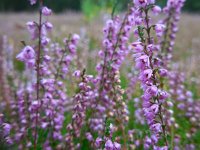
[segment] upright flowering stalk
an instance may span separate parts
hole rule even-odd
[[[162,23],[165,24],[166,27],[164,33],[163,38],[161,41],[161,50],[165,64],[166,65],[168,66],[170,61],[171,61],[173,48],[175,43],[176,35],[176,34],[178,30],[178,23],[180,19],[181,10],[184,5],[185,0],[168,0],[167,2],[167,6],[163,8],[164,13],[166,14],[166,19],[163,20]],[[167,62],[168,64],[168,65],[166,64]]]
[[[160,38],[163,34],[165,27],[163,24],[159,24],[151,25],[151,19],[149,15],[149,11],[152,10],[154,13],[160,11],[157,6],[154,5],[155,1],[149,0],[134,0],[135,7],[138,13],[136,14],[135,19],[140,20],[138,23],[136,35],[139,37],[138,41],[133,43],[134,51],[135,52],[134,57],[136,65],[136,68],[140,70],[139,80],[141,81],[141,87],[145,93],[142,95],[143,103],[143,110],[148,124],[150,128],[151,133],[151,137],[145,145],[145,149],[148,149],[152,144],[154,147],[154,149],[160,149],[160,147],[156,146],[158,142],[162,135],[164,142],[165,140],[165,146],[161,149],[168,149],[167,133],[166,128],[166,124],[163,117],[163,104],[168,96],[167,92],[163,90],[163,86],[160,81],[160,78],[165,76],[165,74],[161,73],[162,68],[160,65],[159,59],[155,57],[155,53],[159,50],[159,46],[155,44],[155,39],[152,35],[152,31],[154,28],[157,38]]]
[[[33,133],[34,137],[34,149],[37,149],[38,126],[39,124],[39,110],[41,106],[42,102],[40,95],[41,87],[41,79],[42,69],[41,63],[42,53],[42,49],[49,43],[49,39],[46,36],[47,31],[52,28],[52,25],[50,23],[46,22],[43,23],[42,18],[43,16],[47,16],[51,15],[51,10],[46,7],[43,6],[43,0],[40,0],[39,23],[38,21],[38,23],[31,21],[27,23],[28,29],[31,35],[32,40],[38,40],[38,42],[37,46],[32,46],[26,45],[22,51],[22,52],[17,55],[17,59],[24,62],[25,63],[27,68],[33,69],[33,67],[36,71],[36,78],[35,93],[35,97],[33,101],[31,103],[30,110],[32,113],[31,119],[34,120],[34,126],[33,124],[34,129]],[[31,1],[30,0],[31,4],[35,4],[37,2],[35,1]],[[34,50],[37,49],[37,51]]]
[[[85,135],[90,142],[93,140],[92,136],[89,132],[84,135],[81,133],[84,126],[85,125],[87,125],[87,122],[85,122],[86,116],[86,112],[89,107],[90,109],[91,99],[95,98],[94,97],[94,93],[92,88],[89,84],[93,81],[94,77],[90,75],[86,75],[85,72],[87,70],[83,70],[82,74],[80,71],[75,71],[74,76],[78,78],[81,78],[81,81],[78,86],[79,88],[79,89],[78,93],[74,96],[73,101],[74,104],[72,118],[71,124],[70,122],[67,127],[68,131],[68,132],[65,139],[66,143],[66,148],[71,149],[76,148],[80,148],[82,143],[79,143],[81,138],[83,138]]]
[[[169,78],[170,93],[174,103],[174,108],[180,113],[176,114],[178,113],[173,114],[177,117],[180,117],[187,118],[191,125],[191,127],[189,131],[187,131],[187,137],[190,138],[195,134],[197,130],[200,126],[199,121],[200,123],[200,112],[199,108],[200,104],[200,101],[198,100],[193,99],[193,95],[191,91],[186,88],[185,83],[185,78],[184,74],[179,71],[178,70],[177,72],[178,68],[174,69],[174,68],[171,69],[173,69],[170,73]],[[185,145],[184,146],[179,143],[176,142],[176,137],[173,142],[174,147],[179,148],[179,149],[184,147]],[[178,128],[179,128],[179,125],[174,126]],[[179,140],[182,138],[177,135],[175,135],[179,137]],[[193,145],[194,148],[190,148],[195,150],[195,146]],[[186,143],[190,143],[189,139]]]
[[[0,42],[1,49],[0,56],[0,71],[0,81],[1,89],[0,89],[2,101],[1,100],[2,109],[0,110],[5,111],[6,117],[10,116],[13,121],[12,113],[16,113],[14,109],[13,111],[13,105],[15,102],[15,97],[17,84],[18,85],[22,86],[25,83],[20,82],[18,78],[15,77],[19,74],[18,73],[14,68],[14,62],[13,58],[14,50],[14,46],[9,40],[7,36],[3,36]],[[25,77],[22,74],[21,78]]]
[[[107,21],[106,26],[104,29],[104,40],[102,44],[104,49],[99,52],[99,56],[102,58],[102,62],[97,65],[98,76],[97,79],[98,80],[96,92],[97,93],[96,102],[95,102],[93,107],[96,112],[90,120],[90,125],[94,132],[98,131],[99,136],[104,136],[104,131],[106,119],[109,112],[113,105],[112,100],[109,95],[110,91],[112,91],[112,83],[111,78],[117,69],[117,67],[114,71],[112,65],[111,67],[112,61],[114,59],[110,58],[113,57],[114,47],[118,37],[117,35],[120,27],[119,28],[120,24],[118,18],[113,19],[115,20],[111,20]]]
[[[118,17],[113,17],[112,19],[107,21],[104,30],[104,38],[102,44],[103,49],[99,51],[99,55],[102,61],[96,66],[98,73],[96,87],[97,87],[96,92],[96,100],[94,104],[93,108],[96,112],[94,116],[90,121],[91,128],[95,131],[98,131],[101,138],[105,135],[105,133],[107,118],[112,117],[110,118],[116,117],[122,115],[117,122],[121,124],[121,130],[124,130],[123,122],[128,120],[127,114],[127,108],[125,103],[123,102],[122,97],[123,91],[120,86],[119,70],[126,56],[129,52],[129,49],[127,48],[127,44],[130,34],[131,29],[133,25],[133,12],[130,8],[125,16],[123,21],[121,22]],[[124,111],[122,112],[119,111]]]
[[[158,55],[163,61],[162,65],[165,69],[169,70],[167,77],[169,81],[170,94],[171,94],[172,101],[167,103],[170,105],[171,109],[167,110],[166,117],[167,125],[170,127],[172,135],[173,135],[174,129],[175,128],[177,127],[177,123],[176,123],[174,118],[173,109],[171,108],[175,108],[177,107],[176,102],[177,104],[176,94],[179,95],[176,91],[173,91],[174,87],[173,86],[173,82],[176,82],[177,84],[175,86],[179,87],[179,85],[182,86],[181,84],[178,84],[178,81],[182,79],[182,76],[180,72],[178,71],[173,71],[174,68],[171,67],[171,62],[173,54],[172,54],[174,47],[176,36],[177,31],[178,33],[178,25],[180,18],[181,10],[184,4],[185,0],[168,0],[167,3],[166,7],[163,8],[164,13],[166,14],[166,18],[165,19],[161,21],[166,26],[163,37],[162,38],[160,42],[161,51],[158,54]],[[172,78],[179,74],[179,79],[177,78],[176,77],[177,81],[172,81]],[[174,136],[172,136],[171,144],[171,148],[173,148],[174,142],[173,143],[173,138]]]
[[[1,105],[5,105],[1,107],[6,107],[6,109],[9,109],[10,102],[11,96],[8,94],[11,94],[11,90],[8,85],[7,80],[7,76],[9,75],[7,69],[7,67],[10,67],[6,64],[8,64],[7,60],[11,61],[10,60],[8,57],[7,59],[8,55],[6,55],[6,51],[9,51],[9,46],[7,41],[7,37],[3,36],[5,37],[0,37],[0,50],[1,48],[0,55],[0,86],[1,84],[0,95]],[[9,54],[13,55],[12,54],[12,49]],[[8,68],[11,69],[13,68]],[[12,61],[12,58],[11,59]]]

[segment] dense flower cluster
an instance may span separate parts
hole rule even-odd
[[[119,70],[125,58],[129,51],[127,43],[133,23],[132,17],[131,19],[132,14],[131,9],[126,15],[123,21],[121,23],[118,17],[115,18],[106,22],[106,25],[104,29],[103,28],[104,34],[104,38],[102,43],[103,49],[99,51],[99,56],[102,60],[97,66],[98,75],[96,79],[97,81],[97,87],[96,91],[97,95],[96,100],[94,105],[94,109],[96,110],[95,118],[94,119],[90,119],[91,123],[91,126],[94,130],[99,132],[103,130],[105,125],[105,121],[104,121],[107,116],[115,116],[118,108],[116,108],[117,102],[118,104],[119,102],[121,106],[117,106],[118,107],[122,107],[123,110],[124,108],[126,113],[127,112],[125,107],[127,107],[125,105],[121,105],[123,102],[121,99],[121,95],[123,94],[119,85],[118,85],[120,81],[119,78]]]
[[[200,126],[199,121],[199,114],[200,116],[199,105],[200,105],[199,101],[194,100],[193,97],[193,93],[185,87],[184,83],[185,79],[184,74],[179,72],[174,71],[170,74],[169,78],[170,80],[169,84],[170,88],[170,92],[172,96],[172,100],[173,98],[175,100],[174,104],[175,102],[176,107],[184,113],[183,116],[184,116],[190,119],[189,120],[193,125],[195,127],[194,130],[196,130],[195,128]]]
[[[154,28],[156,34],[158,38],[162,36],[164,32],[165,26],[159,23],[154,25],[153,26],[150,22],[151,19],[148,14],[149,8],[155,9],[155,6],[152,7],[150,4],[155,4],[151,1],[143,1],[141,4],[141,1],[135,1],[136,12],[135,13],[135,17],[137,20],[141,20],[137,25],[137,37],[139,37],[138,41],[132,43],[134,50],[134,56],[136,68],[140,70],[139,79],[141,82],[141,87],[145,93],[142,95],[143,103],[143,112],[152,133],[151,138],[147,138],[146,144],[144,146],[146,150],[152,145],[154,145],[154,149],[159,149],[159,147],[155,146],[158,141],[161,137],[160,134],[162,133],[165,140],[165,147],[161,147],[166,150],[168,145],[166,137],[166,123],[164,123],[162,106],[166,99],[169,95],[163,88],[161,83],[159,80],[160,77],[165,77],[167,73],[167,70],[164,70],[160,65],[161,62],[154,56],[157,51],[159,51],[159,45],[156,45],[155,41],[153,37],[151,37],[151,32]]]
[[[162,41],[161,42],[161,50],[163,51],[162,55],[164,55],[163,58],[166,64],[167,62],[168,66],[170,62],[172,57],[172,53],[175,42],[176,34],[178,30],[178,23],[180,19],[181,9],[183,7],[185,0],[168,0],[167,5],[167,6],[163,8],[163,10],[166,15],[166,19],[162,20],[161,22],[166,25],[166,28],[164,32],[164,36]]]
[[[73,113],[72,117],[72,121],[71,123],[67,125],[67,130],[68,128],[69,134],[68,132],[65,139],[66,141],[68,150],[69,149],[73,149],[73,147],[80,148],[80,143],[75,143],[75,142],[77,138],[81,138],[81,129],[84,128],[82,127],[88,123],[85,122],[86,118],[86,112],[89,107],[91,104],[91,100],[94,99],[94,93],[91,86],[90,87],[89,83],[92,83],[94,79],[92,75],[85,75],[85,71],[84,69],[82,73],[78,70],[74,72],[74,76],[78,78],[81,78],[81,81],[78,86],[79,88],[79,92],[75,95],[73,99],[74,103]],[[88,132],[85,136],[90,141],[94,140],[93,139],[92,135]]]

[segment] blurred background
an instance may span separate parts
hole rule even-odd
[[[56,12],[62,12],[66,10],[69,10],[80,11],[84,12],[86,7],[90,8],[92,6],[96,7],[94,8],[96,9],[104,7],[110,7],[114,2],[115,4],[116,0],[45,0],[45,4],[50,7]],[[10,0],[1,0],[0,3],[0,11],[4,12],[7,11],[21,12],[22,11],[30,11],[34,9],[29,4],[28,0],[14,0],[16,1]],[[185,5],[184,10],[190,12],[199,12],[200,10],[200,0],[187,0]],[[120,4],[120,9],[124,9],[125,8],[127,3],[130,0],[124,0],[122,1],[118,0],[119,6]],[[163,6],[166,2],[166,0],[159,0],[159,4]]]

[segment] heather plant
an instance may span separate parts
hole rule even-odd
[[[154,0],[134,0],[129,3],[127,10],[123,16],[115,15],[115,4],[110,18],[105,23],[102,33],[103,35],[100,48],[97,54],[98,58],[98,62],[92,72],[84,62],[82,57],[88,57],[84,54],[84,49],[89,45],[86,38],[75,33],[68,34],[63,40],[60,39],[55,41],[49,33],[53,30],[53,26],[49,19],[54,12],[46,6],[43,0],[29,0],[31,5],[39,4],[39,21],[29,21],[26,23],[28,31],[30,34],[30,40],[22,40],[22,49],[16,56],[17,60],[13,60],[14,50],[12,43],[9,42],[6,36],[0,41],[0,45],[2,50],[0,54],[0,67],[1,101],[0,108],[1,112],[0,117],[0,143],[3,149],[40,149],[49,150],[53,149],[62,150],[89,149],[121,150],[136,149],[145,149],[164,150],[173,149],[177,150],[182,149],[199,149],[198,139],[200,111],[199,110],[200,105],[199,101],[194,99],[192,91],[188,90],[185,84],[184,76],[173,63],[172,59],[177,31],[184,0],[168,0],[166,7],[162,8],[156,5]],[[154,17],[162,13],[164,11],[164,19],[162,18],[156,22]],[[127,69],[129,73],[124,78],[122,71]],[[79,42],[86,40],[86,47]],[[129,83],[124,85],[125,80]]]

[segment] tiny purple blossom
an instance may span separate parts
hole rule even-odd
[[[52,10],[45,6],[45,7],[42,8],[42,14],[45,16],[50,16],[52,14]]]
[[[119,143],[115,142],[114,143],[115,150],[121,150],[121,145]]]
[[[134,1],[135,6],[139,7],[137,6],[142,7],[143,7],[150,4],[154,4],[155,2],[155,0],[134,0]]]
[[[30,21],[26,23],[27,26],[29,31],[31,31],[35,29],[36,27],[37,29],[37,24],[35,22],[31,21]]]
[[[150,65],[149,58],[149,56],[145,55],[141,55],[140,57],[136,58],[135,62],[136,60],[136,68],[141,69],[145,68],[145,67]]]
[[[147,4],[147,0],[134,0],[135,7],[136,6],[143,7]]]
[[[45,22],[45,24],[44,24],[46,29],[49,31],[53,28],[53,25],[49,22]]]
[[[170,96],[169,93],[168,93],[165,91],[161,91],[160,94],[159,99],[162,100],[166,99]]]
[[[16,57],[17,59],[21,61],[26,63],[30,68],[34,66],[35,62],[35,53],[34,49],[30,46],[26,46],[22,51],[22,52],[19,53]]]
[[[105,146],[106,150],[113,150],[114,146],[112,141],[111,140],[107,140],[105,144]]]
[[[162,9],[158,6],[154,6],[152,9],[152,11],[155,15],[159,15],[157,14],[161,13]]]
[[[149,94],[151,96],[156,96],[158,92],[158,88],[154,85],[153,85],[148,88],[147,89],[145,92],[145,94]]]
[[[153,74],[153,71],[151,69],[147,69],[142,72],[141,73],[139,77],[139,78],[141,81],[145,81],[151,78]]]
[[[151,109],[155,112],[153,113],[157,114],[159,110],[159,105],[157,104],[153,104],[151,107]]]
[[[92,137],[91,133],[87,132],[86,135],[87,140],[91,142],[92,140],[93,142],[93,135]]]
[[[7,123],[3,123],[3,131],[4,135],[8,135],[9,134],[11,129],[11,125]]]
[[[78,34],[74,34],[72,37],[72,43],[76,45],[79,40],[80,40],[80,36]]]
[[[32,5],[36,4],[37,0],[29,0],[31,5]]]
[[[150,127],[157,133],[161,132],[161,124],[159,123],[155,123],[157,124],[154,124]]]
[[[168,71],[165,69],[159,69],[159,72],[160,76],[165,77],[168,75]]]
[[[160,37],[162,36],[165,28],[165,25],[163,24],[156,24],[155,27],[155,31],[157,36]]]
[[[136,44],[136,41],[135,44],[131,44],[134,45],[135,45],[134,48],[135,52],[142,52],[144,48],[142,45],[143,44]],[[139,42],[138,41],[138,43],[139,43]]]
[[[79,78],[81,75],[81,71],[80,70],[76,70],[73,74],[73,76]]]
[[[97,137],[97,139],[95,141],[95,145],[97,148],[100,147],[101,144],[103,140],[101,138]]]
[[[17,55],[17,59],[18,59],[22,61],[23,61],[35,58],[35,53],[34,49],[30,46],[26,46],[22,51],[22,52]]]

